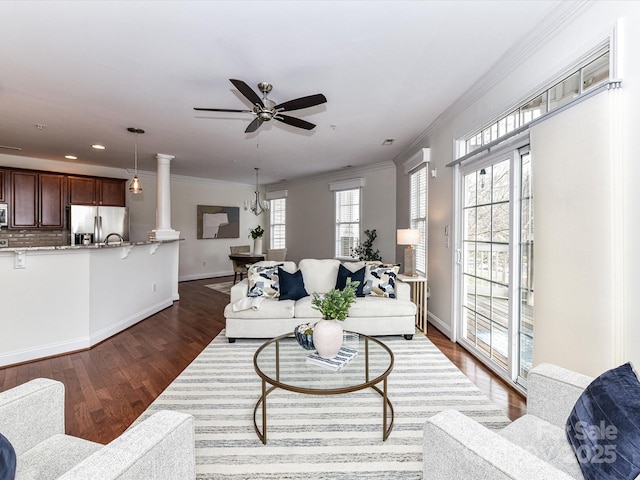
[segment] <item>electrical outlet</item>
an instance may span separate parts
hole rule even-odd
[[[153,283],[152,284],[152,292],[156,292],[157,288],[157,286],[155,282]]]
[[[202,264],[204,266],[206,266],[206,261],[203,261]]]

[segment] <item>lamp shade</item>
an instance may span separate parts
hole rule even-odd
[[[420,229],[397,229],[397,245],[415,245],[420,243]]]

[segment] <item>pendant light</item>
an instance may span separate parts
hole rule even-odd
[[[134,194],[142,193],[142,189],[140,181],[137,176],[137,140],[138,134],[144,134],[145,131],[138,128],[130,127],[126,129],[132,133],[136,134],[135,140],[134,155],[134,176],[130,183],[129,187],[129,191]]]

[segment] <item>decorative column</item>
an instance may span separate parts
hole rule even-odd
[[[179,238],[179,232],[175,230],[171,227],[171,202],[170,179],[170,161],[176,157],[164,154],[157,154],[157,195],[156,218],[156,228],[154,231],[156,240],[174,240]]]

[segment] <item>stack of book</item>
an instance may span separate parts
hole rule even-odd
[[[339,370],[346,365],[349,361],[357,356],[358,352],[357,350],[343,346],[334,358],[328,359],[321,357],[316,353],[313,353],[307,356],[307,362],[333,370]]]

